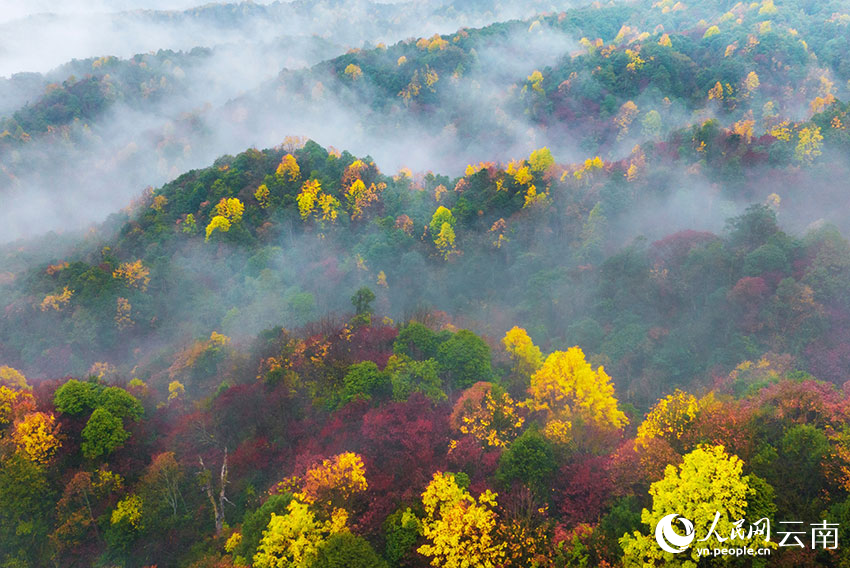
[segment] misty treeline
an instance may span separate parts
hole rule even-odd
[[[142,26],[174,20],[174,25],[213,25],[197,50],[173,40],[169,49],[133,56],[82,59],[41,76],[24,75],[5,80],[1,152],[7,204],[3,235],[8,239],[37,233],[31,227],[74,228],[100,219],[122,206],[145,185],[159,185],[188,169],[202,167],[224,153],[236,154],[247,147],[271,147],[292,132],[375,159],[384,167],[459,173],[469,161],[508,160],[545,145],[567,162],[598,154],[606,159],[621,159],[638,142],[662,138],[675,129],[711,118],[758,135],[786,119],[799,120],[845,96],[849,71],[841,58],[847,47],[842,2],[751,7],[710,1],[684,10],[683,5],[645,3],[592,7],[526,5],[516,10],[565,10],[535,17],[495,3],[365,5],[344,3],[241,7],[253,16],[237,16],[234,6],[213,6],[197,11],[124,15]],[[241,39],[215,41],[218,17],[205,17],[210,12],[233,24]],[[504,17],[525,17],[479,28],[453,28]],[[328,30],[343,29],[350,22],[360,41]],[[369,19],[384,8],[397,11],[395,19]]]
[[[653,535],[657,521],[673,512],[691,520],[701,537],[721,512],[708,548],[721,547],[738,519],[768,519],[775,529],[770,541],[753,532],[733,544],[773,548],[770,566],[844,566],[847,562],[850,472],[850,248],[846,186],[850,129],[847,2],[661,2],[530,8],[535,17],[498,2],[361,4],[338,2],[213,5],[182,11],[128,12],[90,18],[139,31],[157,20],[173,32],[233,28],[214,46],[170,45],[164,32],[158,52],[83,58],[49,71],[5,79],[0,156],[8,236],[63,227],[111,215],[85,232],[51,233],[3,245],[0,261],[0,566],[356,567],[487,566],[495,568],[736,564],[660,550]],[[838,549],[809,546],[809,526],[838,522]],[[779,522],[804,522],[804,547],[776,547]],[[351,36],[305,35],[322,23],[343,31],[349,19]],[[374,35],[348,51],[361,29]]]

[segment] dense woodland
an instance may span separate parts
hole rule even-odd
[[[850,5],[846,2],[660,2],[579,6],[531,18],[358,49],[300,70],[283,70],[272,83],[215,108],[184,115],[156,144],[166,168],[182,163],[213,123],[243,112],[236,130],[286,104],[318,118],[331,102],[357,109],[365,133],[392,138],[394,127],[418,128],[496,154],[461,171],[382,171],[380,161],[292,135],[270,149],[249,148],[173,177],[82,235],[49,235],[2,245],[0,262],[0,567],[417,567],[848,566],[850,558],[850,306],[850,211],[846,195],[850,166]],[[0,121],[0,191],[21,192],[17,174],[48,167],[55,152],[91,143],[108,109],[120,104],[141,111],[187,94],[193,71],[214,49],[74,61],[48,75],[15,76],[0,89],[43,93]],[[720,559],[662,552],[652,535],[659,520],[672,512],[691,519],[704,535],[718,511],[717,535],[728,536],[739,519],[772,522],[773,536],[747,535],[747,546],[772,548],[769,558]],[[493,62],[539,34],[567,34],[575,41],[556,61],[525,73]],[[838,547],[776,546],[782,521],[838,523]],[[505,160],[494,148],[514,145],[518,123],[532,132],[527,139],[570,140]],[[491,90],[494,113],[472,112],[478,98]],[[328,41],[314,37],[316,53],[330,49]]]

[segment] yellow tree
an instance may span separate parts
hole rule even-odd
[[[698,549],[705,547],[710,549],[728,547],[767,547],[775,544],[764,539],[766,535],[748,531],[749,527],[740,529],[742,533],[735,532],[735,522],[745,518],[748,511],[748,499],[757,496],[748,476],[742,476],[743,462],[736,456],[727,454],[723,446],[701,446],[684,456],[681,466],[667,465],[663,479],[652,484],[649,492],[653,501],[652,510],[643,509],[641,517],[642,523],[649,527],[650,534],[634,533],[625,535],[619,540],[624,552],[624,566],[631,568],[661,565],[673,565],[695,568],[699,560]],[[659,523],[665,519],[672,522],[672,515],[684,517],[692,524],[694,539],[690,549],[670,543],[683,551],[677,554],[661,550],[655,536]],[[771,511],[749,511],[762,516]],[[752,524],[764,519],[747,519]]]
[[[753,93],[760,85],[760,81],[758,75],[754,71],[750,71],[744,81],[744,87],[747,94]]]
[[[431,558],[431,566],[443,568],[464,568],[469,567],[496,568],[504,557],[506,544],[495,540],[494,535],[497,524],[495,509],[497,495],[487,490],[476,499],[457,484],[453,474],[437,472],[421,497],[426,514],[422,527],[424,536],[430,542],[419,547],[416,551]]]
[[[532,151],[529,158],[529,163],[533,172],[544,172],[555,163],[554,159],[548,147],[544,147],[539,149]]]
[[[223,232],[228,232],[233,225],[241,222],[244,211],[244,204],[237,198],[222,198],[220,202],[216,205],[215,211],[216,215],[211,220],[206,229],[206,240],[208,241],[212,233],[216,230]]]
[[[447,222],[443,223],[437,236],[434,241],[437,248],[445,260],[450,258],[456,252],[455,242],[456,236],[453,228],[451,224]]]
[[[513,372],[522,376],[529,377],[541,367],[543,363],[543,356],[541,351],[532,341],[525,329],[515,326],[507,332],[502,340],[502,343],[513,362]]]
[[[132,327],[135,323],[132,318],[132,304],[125,298],[120,297],[117,298],[116,313],[114,319],[116,326],[120,330],[124,330]]]
[[[0,386],[4,386],[13,389],[29,391],[32,390],[28,384],[24,375],[19,371],[9,366],[5,365],[0,366]]]
[[[149,269],[145,267],[140,259],[133,262],[127,262],[123,263],[113,271],[113,278],[119,279],[123,280],[128,288],[135,288],[141,291],[145,291],[150,282]]]
[[[346,531],[347,515],[344,510],[336,510],[329,521],[320,521],[307,505],[295,499],[288,505],[286,515],[272,514],[253,560],[255,568],[310,568],[314,563],[319,547],[330,535]]]
[[[280,182],[288,181],[297,182],[300,178],[300,168],[295,157],[290,154],[286,154],[282,159],[276,170],[275,177]]]
[[[35,408],[35,400],[32,394],[28,392],[7,387],[0,384],[0,429],[2,429]]]
[[[718,81],[708,92],[708,99],[710,100],[714,99],[719,101],[723,100],[723,88],[722,84]]]
[[[647,415],[645,419],[638,428],[635,443],[636,447],[648,447],[650,439],[662,438],[670,442],[681,439],[687,426],[696,418],[699,410],[699,402],[693,395],[677,389],[674,393],[659,400]]]
[[[798,143],[795,149],[795,158],[800,162],[811,164],[817,156],[821,155],[821,148],[823,137],[819,127],[815,125],[801,129],[798,134]]]
[[[306,220],[313,216],[322,220],[334,222],[337,218],[340,204],[337,198],[324,192],[319,180],[308,180],[303,183],[301,191],[296,198],[296,200],[302,220]]]
[[[49,295],[45,296],[40,305],[41,312],[45,312],[49,310],[61,311],[69,302],[74,293],[75,292],[66,286],[61,293]]]
[[[344,73],[347,77],[353,80],[357,80],[361,77],[363,73],[361,68],[357,65],[352,63],[345,68]]]
[[[257,189],[254,194],[255,199],[257,200],[261,208],[268,208],[270,205],[270,192],[266,184],[261,184]]]
[[[619,128],[618,139],[621,139],[627,135],[629,130],[629,126],[639,113],[637,105],[632,101],[628,101],[623,104],[614,120]]]
[[[58,437],[59,427],[52,413],[34,412],[27,415],[14,425],[13,440],[20,451],[30,460],[38,464],[44,464],[49,461],[61,445]]]
[[[357,453],[346,452],[325,460],[307,471],[303,481],[302,490],[297,496],[306,503],[327,510],[343,507],[351,497],[366,490],[368,486],[365,475],[365,467],[361,457]]]
[[[350,186],[346,193],[346,198],[351,216],[352,221],[353,220],[363,216],[364,209],[378,200],[380,192],[386,188],[386,184],[382,182],[377,185],[373,183],[367,188],[364,182],[358,177]]]
[[[616,429],[625,425],[628,421],[624,413],[619,410],[611,379],[600,365],[595,372],[586,360],[583,351],[577,346],[565,351],[556,351],[548,356],[540,369],[532,375],[529,391],[531,398],[525,402],[531,410],[542,412],[546,422],[544,434],[553,441],[564,443],[571,441],[573,426],[585,424],[605,429]]]
[[[450,420],[452,427],[464,434],[472,435],[485,446],[494,447],[507,447],[520,433],[525,419],[520,413],[520,408],[509,394],[487,382],[478,382],[465,391],[455,404]]]

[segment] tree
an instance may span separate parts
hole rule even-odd
[[[643,509],[641,516],[642,523],[650,528],[651,534],[634,533],[625,535],[620,539],[625,555],[624,566],[654,566],[658,564],[681,562],[682,554],[689,558],[682,565],[695,567],[699,559],[697,548],[705,546],[711,549],[724,547],[723,542],[729,539],[736,521],[744,519],[747,512],[748,500],[757,493],[749,486],[749,476],[742,476],[743,462],[736,456],[727,454],[722,446],[701,446],[684,456],[683,462],[679,467],[668,465],[665,471],[664,478],[652,484],[649,492],[653,502],[652,510]],[[697,538],[708,537],[704,544],[695,545],[688,551],[675,555],[661,549],[652,533],[661,519],[671,514],[680,515],[691,522]],[[734,546],[764,547],[773,544],[766,541],[764,535],[752,534],[747,539],[747,532],[744,528],[744,535],[734,540]],[[752,524],[759,519],[748,519]]]
[[[319,547],[329,536],[346,530],[347,514],[342,510],[335,510],[328,521],[320,521],[307,505],[294,498],[289,504],[285,516],[272,513],[267,529],[264,533],[257,552],[253,558],[255,568],[311,568],[317,557]]]
[[[502,342],[513,363],[512,373],[527,382],[532,374],[536,372],[543,364],[543,358],[541,350],[532,342],[525,329],[515,326],[505,334]]]
[[[357,65],[352,63],[345,68],[344,73],[347,77],[353,80],[359,79],[363,74],[362,69]]]
[[[206,228],[206,240],[209,241],[211,234],[216,230],[223,232],[227,232],[235,225],[241,222],[244,211],[244,204],[237,198],[222,198],[215,208],[216,215],[213,216]]]
[[[456,403],[451,418],[452,426],[464,434],[472,435],[485,446],[494,447],[505,447],[518,436],[524,423],[524,419],[519,413],[519,409],[509,394],[487,382],[478,382],[463,393]]]
[[[0,543],[0,565],[13,567],[22,566],[45,566],[49,564],[46,552],[46,547],[51,507],[53,502],[51,489],[43,469],[19,453],[15,453],[0,462]]]
[[[529,163],[532,171],[538,173],[542,173],[549,169],[556,162],[547,146],[539,149],[532,151],[529,158]]]
[[[310,568],[387,568],[386,562],[378,556],[373,547],[362,537],[354,535],[349,531],[344,531],[332,535],[318,546],[315,560]]]
[[[364,361],[350,366],[343,379],[343,390],[341,396],[341,403],[345,404],[358,398],[369,400],[389,397],[391,393],[391,384],[388,374],[380,370],[373,361]]]
[[[655,140],[660,136],[662,129],[662,118],[659,112],[653,109],[646,113],[641,122],[642,130],[643,135]]]
[[[82,471],[75,474],[65,486],[62,496],[56,506],[56,528],[49,538],[56,548],[60,559],[67,561],[66,555],[75,556],[88,540],[90,532],[94,532],[95,539],[99,541],[101,537],[97,519],[101,516],[109,496],[121,488],[123,482],[122,477],[102,468],[93,472]]]
[[[391,566],[399,566],[401,561],[411,552],[417,540],[422,534],[422,524],[418,517],[408,507],[396,511],[387,518],[384,524],[384,532],[386,536],[386,550],[385,555]]]
[[[397,355],[404,355],[417,360],[431,359],[436,357],[439,339],[436,333],[432,330],[419,322],[411,321],[401,328],[393,345],[393,352]]]
[[[276,170],[275,177],[280,182],[287,182],[285,181],[297,182],[301,176],[300,168],[295,157],[291,154],[285,154],[282,159]]]
[[[798,134],[798,143],[795,149],[795,159],[799,162],[811,164],[817,156],[821,155],[821,149],[823,138],[819,126],[814,126],[802,128]]]
[[[97,408],[92,414],[82,432],[82,441],[81,449],[85,458],[94,459],[109,454],[122,445],[129,438],[130,434],[124,430],[121,419],[115,416],[108,410],[104,408]]]
[[[302,491],[295,496],[300,500],[321,510],[329,512],[335,509],[343,508],[354,495],[364,492],[368,486],[365,475],[365,467],[360,455],[350,452],[346,452],[324,460],[319,464],[307,470],[303,480]]]
[[[440,367],[440,373],[445,377],[447,384],[459,389],[465,389],[479,381],[488,381],[492,376],[490,348],[478,335],[469,330],[460,330],[440,345],[437,350],[437,361]]]
[[[142,477],[143,494],[147,503],[164,505],[171,514],[173,518],[177,518],[178,508],[183,499],[180,487],[183,477],[183,472],[175,457],[174,452],[164,452],[156,455],[146,469]]]
[[[586,424],[606,429],[618,429],[628,422],[624,413],[619,410],[610,378],[601,365],[595,372],[586,361],[584,354],[580,348],[576,346],[565,352],[557,351],[549,355],[543,365],[532,377],[529,392],[531,397],[526,403],[530,409],[543,413],[545,420],[545,433],[548,438],[563,443],[570,441],[574,426]]]
[[[375,299],[376,297],[373,291],[367,287],[360,287],[351,298],[351,302],[355,309],[356,315],[369,314],[373,313],[371,304]]]
[[[430,543],[420,546],[416,551],[431,558],[431,566],[443,568],[457,568],[475,566],[486,568],[495,568],[505,553],[506,544],[494,541],[494,533],[497,522],[495,510],[497,495],[487,490],[476,499],[458,485],[455,474],[436,472],[422,496],[422,501],[426,514],[423,524],[423,534]]]
[[[55,391],[53,403],[55,407],[60,413],[72,415],[79,415],[94,409],[97,403],[97,393],[98,389],[96,383],[82,382],[75,379],[71,379],[66,382]]]
[[[261,541],[264,531],[268,526],[272,514],[282,515],[286,514],[289,505],[293,498],[291,493],[277,493],[271,495],[257,510],[246,512],[242,524],[242,539],[235,551],[239,555],[245,558],[253,558]]]
[[[0,367],[0,387],[5,387],[20,391],[30,391],[31,387],[29,386],[25,377],[21,372],[9,366],[4,365]]]
[[[53,456],[61,445],[58,437],[59,427],[52,413],[34,412],[28,414],[14,425],[13,439],[19,450],[33,462],[40,465],[46,464]]]
[[[647,447],[649,440],[656,438],[663,438],[672,444],[681,439],[686,429],[697,416],[699,409],[699,403],[694,396],[677,389],[674,393],[663,398],[656,403],[638,428],[635,443],[636,447]]]
[[[215,525],[216,535],[220,535],[224,526],[225,514],[224,510],[226,502],[232,504],[226,496],[226,487],[229,482],[228,455],[227,448],[225,448],[221,468],[219,475],[219,484],[218,501],[214,494],[212,478],[211,472],[207,469],[201,456],[198,457],[201,469],[198,473],[200,484],[212,507]]]
[[[123,280],[125,284],[128,288],[135,288],[143,292],[146,291],[150,281],[150,272],[148,268],[144,266],[140,259],[133,262],[127,262],[123,263],[113,271],[113,278]]]
[[[524,484],[536,495],[548,501],[553,476],[557,468],[554,450],[551,443],[538,431],[534,428],[530,428],[515,440],[501,456],[496,476],[503,485],[509,487],[512,483],[517,482]]]
[[[144,409],[139,401],[133,396],[123,389],[109,386],[102,389],[97,396],[96,401],[98,408],[103,408],[109,411],[112,415],[122,419],[127,418],[137,421],[141,419],[144,414]]]
[[[437,238],[444,224],[448,223],[453,228],[457,222],[450,209],[443,206],[439,206],[432,216],[429,226],[429,232],[435,240]]]
[[[455,244],[456,235],[452,226],[450,223],[443,223],[437,236],[434,241],[436,247],[444,259],[448,260],[451,256],[457,252]]]
[[[392,396],[394,401],[405,401],[415,392],[419,392],[433,401],[438,401],[446,398],[438,372],[438,363],[432,359],[421,361],[415,361],[404,355],[392,355],[388,361],[385,370],[389,375],[392,388]]]

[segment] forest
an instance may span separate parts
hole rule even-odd
[[[157,0],[140,0],[128,11],[33,13],[0,23],[45,34],[60,22],[105,30],[97,53],[70,38],[62,65],[46,44],[40,68],[7,46],[18,72],[0,78],[0,191],[5,228],[0,235],[0,568],[55,567],[304,568],[754,566],[850,566],[850,297],[850,58],[850,1],[537,2],[518,7],[496,0],[377,3],[328,0],[170,7]],[[157,38],[157,49],[129,53],[142,40],[109,40],[115,29]]]

